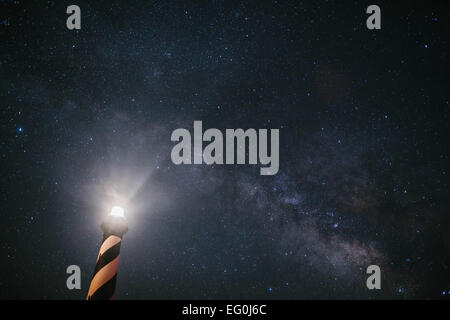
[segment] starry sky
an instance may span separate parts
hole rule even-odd
[[[0,184],[0,298],[85,299],[102,238],[100,223],[113,205],[123,203],[131,230],[123,238],[116,294],[117,299],[402,299],[450,298],[450,243],[448,143],[449,100],[448,89],[448,7],[445,2],[329,1],[27,1],[1,1],[0,99],[1,103]],[[280,170],[275,176],[260,176],[259,165],[174,165],[170,158],[172,132],[179,127],[193,131],[193,120],[203,120],[203,128],[280,128]],[[366,29],[366,7],[372,3],[381,7],[382,30]],[[372,264],[381,266],[382,290],[366,289],[366,267]],[[81,30],[66,29],[66,8],[73,3],[81,7]],[[75,264],[81,267],[82,289],[66,289],[66,267]]]

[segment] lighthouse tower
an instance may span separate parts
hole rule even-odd
[[[86,300],[109,300],[114,298],[120,251],[121,241],[123,236],[128,230],[128,225],[124,215],[124,209],[120,207],[113,207],[110,214],[105,219],[101,226],[103,233],[103,241],[98,256],[94,273]]]

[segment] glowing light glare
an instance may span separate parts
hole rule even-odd
[[[124,218],[124,210],[123,208],[118,206],[113,206],[115,207],[112,207],[110,214],[112,216],[120,217]]]

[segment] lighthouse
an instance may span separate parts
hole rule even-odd
[[[123,236],[128,230],[128,225],[124,215],[124,208],[116,206],[112,208],[110,213],[103,222],[101,226],[103,233],[103,241],[99,251],[93,276],[86,300],[110,300],[114,298],[120,252],[121,241]]]

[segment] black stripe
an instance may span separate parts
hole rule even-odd
[[[114,275],[114,276],[90,296],[89,296],[87,300],[108,300],[113,297],[115,289],[116,283],[117,274]]]
[[[120,248],[121,242],[118,242],[107,250],[101,255],[100,256],[97,262],[94,272],[93,277],[97,274],[97,272],[105,266],[116,258],[120,253]]]

